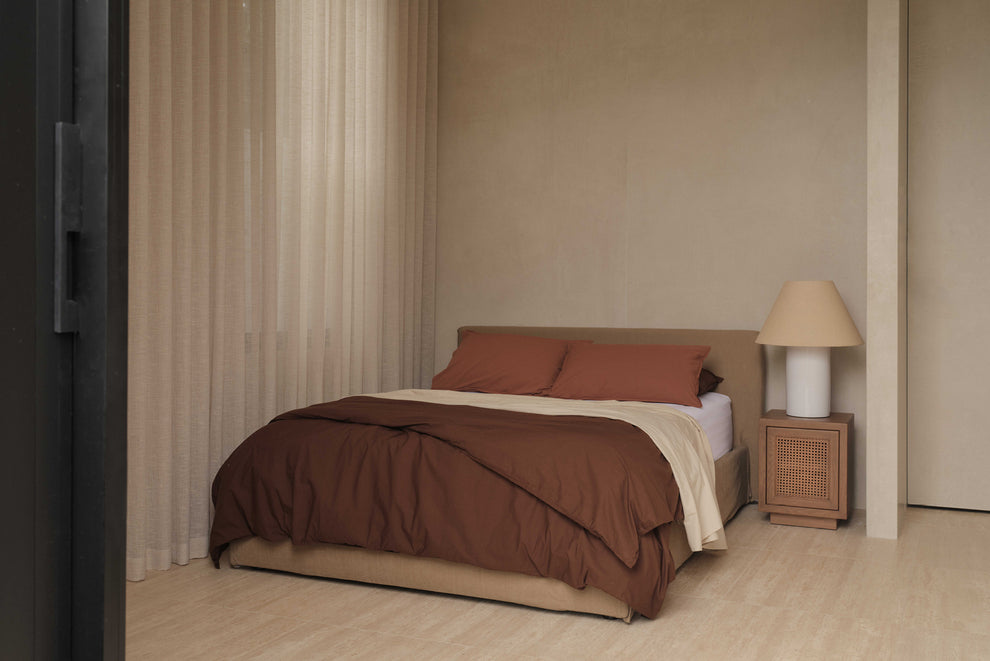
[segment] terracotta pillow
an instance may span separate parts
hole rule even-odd
[[[710,346],[678,345],[625,345],[585,344],[572,347],[550,392],[549,396],[570,399],[640,401],[670,403],[700,407],[702,402],[698,399],[699,377],[703,360],[710,350]]]
[[[564,340],[509,334],[479,333],[472,331],[465,331],[460,344],[453,354],[449,365],[433,378],[432,389],[439,389],[507,394],[536,395],[546,394],[554,382],[571,342]]]
[[[704,367],[699,374],[698,396],[702,395],[706,393],[714,391],[717,387],[724,379],[718,376]]]

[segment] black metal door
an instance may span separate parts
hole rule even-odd
[[[124,1],[79,2],[0,2],[0,323],[0,502],[4,503],[3,542],[0,546],[0,657],[13,659],[124,658],[124,594],[123,569],[126,481],[126,333],[127,15]]]

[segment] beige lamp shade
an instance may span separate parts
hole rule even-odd
[[[836,347],[862,345],[863,341],[833,281],[787,281],[783,286],[756,340],[757,343],[781,346],[806,347]]]

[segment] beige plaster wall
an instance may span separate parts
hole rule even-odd
[[[834,279],[864,337],[866,312],[866,0],[440,0],[439,59],[437,369],[443,367],[455,346],[455,328],[467,324],[516,324],[740,328],[759,329],[783,281],[790,279]],[[833,408],[858,415],[852,502],[862,508],[865,495],[865,347],[833,351]],[[767,407],[784,407],[783,349],[770,349]]]
[[[990,447],[986,424],[990,385],[982,376],[990,362],[987,328],[990,324],[990,173],[990,3],[985,0],[911,0],[909,29],[908,176],[909,237],[908,242],[908,503],[990,510]]]

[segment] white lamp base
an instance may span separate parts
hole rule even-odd
[[[821,418],[830,416],[830,347],[795,347],[791,346],[786,348],[786,375],[787,415],[796,417]]]

